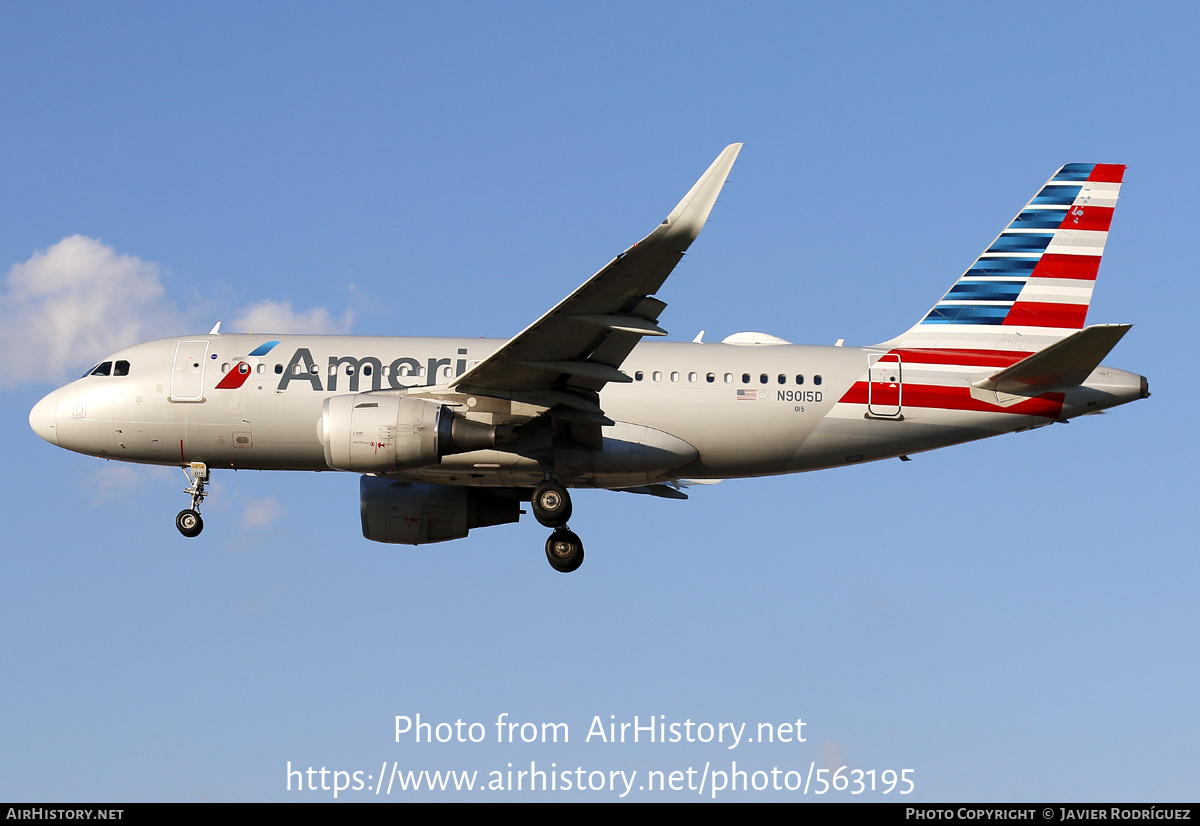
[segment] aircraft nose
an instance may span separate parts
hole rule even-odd
[[[37,435],[54,445],[58,445],[56,423],[57,399],[57,392],[52,392],[39,401],[32,409],[29,415],[30,426]]]

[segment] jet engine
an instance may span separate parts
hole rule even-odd
[[[445,541],[466,537],[470,529],[517,522],[520,514],[520,500],[482,488],[398,482],[379,477],[363,476],[360,481],[360,500],[363,537],[378,542],[415,545]]]
[[[371,393],[331,396],[325,400],[319,427],[327,464],[333,469],[366,473],[383,473],[437,464],[444,455],[493,448],[495,443],[495,431],[492,426],[468,420],[454,413],[449,406],[422,399]]]

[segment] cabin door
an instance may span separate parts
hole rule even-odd
[[[203,376],[209,341],[205,340],[193,340],[191,341],[180,341],[177,346],[172,373],[170,401],[187,402],[203,401]]]

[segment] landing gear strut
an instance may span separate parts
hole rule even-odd
[[[532,492],[531,505],[535,518],[543,525],[554,529],[546,544],[546,553],[549,563],[557,572],[568,573],[577,570],[583,562],[584,552],[580,538],[566,527],[572,512],[572,505],[568,491],[547,473],[547,479]]]
[[[183,492],[191,496],[191,508],[180,511],[176,518],[176,527],[184,537],[194,537],[200,534],[203,528],[203,521],[199,512],[200,505],[208,494],[205,489],[208,482],[208,470],[206,464],[199,462],[192,462],[189,468],[182,469],[189,480],[189,487],[185,488]]]

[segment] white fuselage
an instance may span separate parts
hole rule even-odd
[[[614,425],[604,427],[604,448],[559,451],[557,478],[568,487],[624,487],[684,478],[728,478],[788,473],[888,458],[1042,425],[1135,400],[1145,394],[1145,379],[1131,373],[1100,366],[1084,384],[1014,404],[970,390],[970,382],[995,369],[924,363],[897,355],[893,375],[873,377],[869,365],[888,349],[803,346],[783,344],[747,345],[647,341],[637,346],[621,367],[635,381],[606,385],[600,403]],[[88,375],[49,394],[30,414],[31,425],[43,438],[69,450],[109,459],[175,466],[204,461],[209,468],[329,470],[320,432],[323,402],[327,397],[369,391],[444,385],[505,343],[494,339],[231,335],[199,335],[144,343],[115,352],[107,361],[129,363],[125,375]],[[543,478],[545,445],[530,436],[487,450],[444,456],[438,464],[395,474],[411,481],[480,486],[533,486]],[[466,412],[488,421],[495,399],[467,400]],[[274,341],[266,353],[248,356]]]

